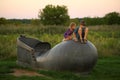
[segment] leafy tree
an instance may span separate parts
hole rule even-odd
[[[68,10],[66,6],[58,6],[60,5],[55,6],[51,5],[47,5],[43,10],[39,12],[39,15],[38,15],[41,21],[44,25],[62,25],[66,23],[68,20],[69,22]]]
[[[86,21],[87,25],[101,25],[105,24],[105,22],[104,18],[96,17],[92,18],[88,17],[84,17],[86,18],[82,18]]]
[[[116,24],[120,24],[120,13],[116,12],[112,12],[105,15],[105,17],[106,21],[108,25]]]
[[[1,17],[0,20],[0,25],[8,23],[7,22],[7,20],[3,17]]]

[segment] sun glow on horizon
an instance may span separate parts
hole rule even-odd
[[[65,0],[0,0],[0,17],[4,17],[9,19],[10,18],[21,18],[19,19],[26,18],[38,18],[38,15],[39,9],[43,9],[46,5],[50,4],[55,5],[63,5],[67,6],[68,10],[68,12],[71,18],[80,17],[93,17],[97,16],[101,17],[105,15],[107,13],[117,11],[115,12],[120,12],[120,4],[119,6],[120,0],[69,0],[71,1]]]

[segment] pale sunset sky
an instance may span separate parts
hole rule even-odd
[[[44,8],[45,6],[49,4],[56,5],[63,5],[67,6],[68,10],[68,13],[72,19],[73,18],[80,17],[78,18],[87,17],[98,17],[96,16],[100,17],[104,16],[106,13],[113,12],[115,11],[120,13],[120,0],[0,0],[0,17],[4,17],[8,19],[14,18],[19,19],[25,19],[25,18],[29,19],[34,18],[38,18],[38,14],[39,10]]]

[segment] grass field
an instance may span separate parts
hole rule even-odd
[[[120,58],[120,25],[113,25],[107,26],[109,25],[97,26],[87,26],[89,27],[89,31],[88,40],[89,40],[97,47],[99,56],[98,62],[92,73],[91,73],[88,75],[84,76],[77,73],[67,72],[48,71],[42,70],[37,71],[37,72],[46,76],[47,77],[42,77],[38,76],[34,77],[26,77],[28,76],[17,77],[7,74],[13,71],[11,70],[14,68],[22,68],[18,66],[17,67],[15,60],[16,62],[16,42],[17,36],[18,38],[20,34],[24,34],[27,36],[31,37],[36,38],[42,41],[46,41],[50,43],[52,46],[52,47],[61,42],[63,38],[63,34],[67,28],[68,27],[62,26],[46,26],[38,25],[40,26],[30,25],[25,25],[21,24],[21,25],[14,26],[16,25],[0,25],[0,80],[114,80],[120,80]]]
[[[82,75],[78,73],[66,72],[51,71],[41,70],[35,71],[38,72],[40,74],[45,75],[43,76],[38,76],[30,77],[26,76],[16,77],[12,75],[8,74],[11,73],[13,68],[17,68],[19,69],[22,67],[17,66],[15,62],[16,61],[4,61],[0,62],[0,80],[120,80],[120,68],[119,70],[120,66],[120,57],[103,57],[105,58],[101,58],[99,59],[97,64],[93,71],[90,74],[86,75]],[[30,69],[29,69],[30,71],[32,70]],[[22,69],[24,69],[23,67]]]

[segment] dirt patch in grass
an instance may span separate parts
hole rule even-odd
[[[15,77],[26,76],[31,76],[29,77],[34,76],[43,76],[44,78],[45,75],[40,74],[34,71],[32,71],[21,69],[13,69],[13,73],[9,73],[12,75],[17,76]]]

